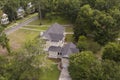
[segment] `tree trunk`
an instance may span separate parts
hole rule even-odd
[[[38,11],[39,13],[40,25],[42,25],[42,18],[41,9],[40,2],[39,5],[39,10]]]

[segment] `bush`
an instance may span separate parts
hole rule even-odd
[[[98,52],[101,48],[101,47],[98,43],[91,40],[89,40],[84,36],[80,36],[78,41],[77,46],[81,52],[82,51],[88,50],[93,52],[94,53]]]

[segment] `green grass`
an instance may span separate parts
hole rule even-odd
[[[118,36],[120,39],[120,32]]]
[[[70,23],[67,19],[60,17],[55,17],[52,19],[42,19],[42,21],[41,21],[43,25],[50,25],[56,22],[60,24],[70,24]],[[40,20],[36,20],[32,22],[31,21],[30,25],[34,25],[32,24],[36,25],[40,25]]]
[[[29,25],[40,25],[40,20],[38,20],[40,19],[36,20],[28,24]]]
[[[73,42],[73,34],[67,34],[66,37],[65,41],[68,42]]]
[[[32,40],[36,38],[39,34],[39,32],[35,31],[26,30],[20,29],[14,32],[9,35],[8,36],[8,37],[10,41],[11,42],[9,42],[11,47],[13,50],[17,50],[21,48],[24,44],[26,41]]]
[[[60,72],[57,67],[57,65],[53,65],[52,68],[52,70],[47,70],[42,73],[39,80],[58,80],[59,78]]]
[[[73,32],[73,27],[71,26],[66,26],[65,29],[66,32]]]
[[[49,27],[45,25],[44,27],[44,25],[42,26],[35,25],[35,26],[26,25],[28,26],[24,26],[24,28],[27,28],[39,30],[47,30],[48,28]]]
[[[6,29],[10,28],[17,25],[17,24],[25,21],[31,18],[32,18],[32,17],[37,15],[37,13],[35,13],[30,15],[29,15],[25,17],[22,19],[16,20],[16,22],[12,22],[9,24],[8,24]]]

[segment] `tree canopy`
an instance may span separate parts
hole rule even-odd
[[[83,52],[71,55],[70,58],[70,64],[69,69],[68,69],[72,78],[72,80],[116,80],[120,78],[120,71],[119,67],[120,69],[120,64],[117,63],[113,61],[109,60],[103,60],[101,61],[96,58],[93,54],[93,53],[89,51],[85,51]]]
[[[4,32],[4,27],[0,26],[0,46],[2,46],[2,48],[6,48],[9,54],[11,51],[10,52],[9,40]]]
[[[111,43],[107,44],[104,48],[102,58],[102,59],[106,59],[113,60],[117,62],[120,62],[120,44],[114,43]]]

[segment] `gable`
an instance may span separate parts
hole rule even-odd
[[[43,33],[43,37],[47,37],[45,38],[52,41],[58,41],[63,39],[64,35],[64,31],[66,31],[63,29],[65,28],[60,25],[56,23],[52,25],[48,30]]]
[[[68,55],[79,52],[79,50],[80,49],[76,48],[76,45],[72,43],[70,43],[66,44],[62,49],[61,52],[63,56],[66,55],[70,56]]]

